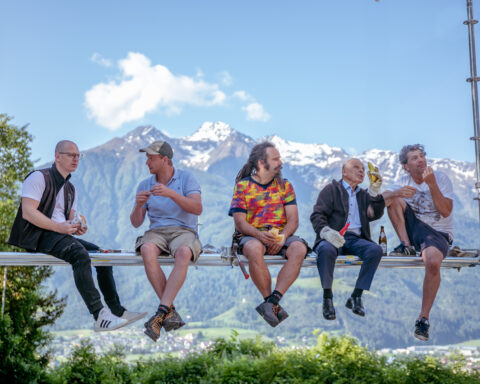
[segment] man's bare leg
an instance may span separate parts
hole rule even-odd
[[[407,246],[411,246],[410,240],[406,230],[405,219],[404,215],[406,207],[406,203],[403,198],[393,198],[387,206],[388,215],[400,241],[404,243]]]
[[[140,251],[142,256],[147,277],[155,292],[160,300],[164,292],[166,284],[166,279],[165,275],[160,266],[158,262],[158,257],[162,251],[153,243],[147,242],[141,246]]]
[[[303,243],[299,241],[295,241],[288,247],[286,252],[287,260],[277,276],[277,281],[275,289],[281,293],[284,294],[298,277],[305,255],[307,251],[306,247]]]
[[[186,246],[182,246],[178,248],[174,256],[175,257],[174,268],[170,274],[165,286],[164,292],[161,298],[161,304],[170,307],[179,291],[183,285],[186,278],[189,265],[192,256],[192,252],[190,248]]]
[[[271,276],[264,259],[265,252],[266,250],[264,245],[257,240],[249,240],[243,247],[243,254],[248,258],[249,264],[249,271],[253,282],[264,298],[269,296],[271,293]]]
[[[435,247],[431,246],[424,249],[422,253],[422,257],[425,265],[425,275],[423,285],[423,292],[421,312],[419,318],[425,317],[425,318],[429,319],[429,314],[437,294],[441,280],[440,269],[443,258],[442,253]]]

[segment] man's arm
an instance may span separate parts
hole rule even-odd
[[[142,225],[145,218],[146,213],[146,209],[144,205],[147,201],[150,195],[150,191],[139,191],[136,195],[136,202],[134,206],[130,215],[130,220],[132,225],[136,228]]]
[[[382,193],[385,203],[386,206],[389,207],[394,199],[397,198],[412,198],[415,194],[417,190],[414,187],[410,186],[405,186],[400,188],[393,191],[387,190]]]
[[[316,233],[320,233],[323,228],[328,225],[328,217],[331,215],[333,207],[332,190],[332,184],[329,184],[319,193],[316,204],[314,206],[313,211],[310,218],[313,228]]]
[[[289,205],[285,205],[285,210],[286,218],[287,222],[282,232],[285,236],[285,240],[286,239],[295,233],[298,228],[299,221],[298,214],[298,208],[296,204],[291,204]]]
[[[234,223],[236,230],[240,232],[244,235],[254,237],[258,239],[262,244],[268,245],[272,245],[276,244],[276,240],[274,235],[267,231],[260,231],[247,222],[246,217],[246,213],[242,212],[233,212]]]
[[[378,195],[374,197],[370,196],[368,196],[369,200],[369,203],[367,209],[367,218],[369,221],[373,221],[377,220],[383,216],[384,212],[385,205],[385,201],[381,194]]]
[[[171,199],[186,212],[191,214],[200,215],[203,209],[201,199],[201,195],[198,193],[193,193],[187,196],[184,196],[167,187],[163,184],[157,182],[152,188],[150,192],[155,196],[160,196],[167,197]]]
[[[447,198],[443,196],[441,192],[431,167],[427,167],[423,175],[424,181],[428,186],[430,190],[435,207],[443,217],[447,217],[451,214],[453,207],[453,203],[452,199]]]
[[[78,224],[71,224],[67,221],[62,223],[55,222],[42,213],[38,209],[40,202],[31,198],[23,197],[22,200],[22,215],[23,219],[40,228],[51,231],[63,234],[67,234],[71,235],[78,231]]]

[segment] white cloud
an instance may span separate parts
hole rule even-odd
[[[220,90],[218,85],[205,82],[200,78],[172,74],[164,65],[152,65],[149,59],[141,53],[129,52],[126,58],[119,61],[119,67],[121,71],[121,80],[101,83],[93,86],[85,95],[85,105],[91,118],[95,119],[96,123],[111,130],[117,130],[123,123],[139,120],[149,113],[162,108],[167,114],[179,114],[185,105],[206,106],[222,105],[225,101],[226,97],[225,93]]]
[[[246,111],[247,115],[247,120],[257,121],[261,121],[265,122],[269,120],[270,119],[270,115],[265,111],[262,105],[257,102],[253,102],[242,108],[242,110]]]
[[[239,99],[243,101],[254,101],[254,99],[248,94],[245,91],[241,90],[239,91],[237,91],[232,94],[232,97]]]
[[[229,73],[228,71],[222,71],[220,74],[220,80],[223,85],[229,87],[227,86],[231,86],[233,83],[233,78]]]
[[[95,63],[104,67],[111,67],[112,65],[112,64],[111,60],[105,58],[101,55],[100,54],[95,52],[91,57],[90,60]]]

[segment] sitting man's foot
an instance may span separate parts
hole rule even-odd
[[[122,327],[128,324],[126,320],[116,316],[112,314],[110,310],[104,307],[99,313],[97,320],[94,323],[94,331],[97,332],[111,331]]]
[[[324,298],[323,301],[323,317],[327,320],[335,320],[336,318],[335,308],[334,307],[332,298]]]
[[[270,326],[275,327],[280,323],[278,316],[279,309],[279,305],[274,305],[274,304],[270,302],[265,301],[255,308],[257,309],[256,310],[264,319]]]
[[[416,256],[417,253],[415,248],[412,246],[407,246],[402,242],[388,255],[393,256]]]
[[[166,332],[168,332],[172,330],[176,330],[185,325],[185,323],[180,316],[173,305],[171,305],[168,313],[163,321],[163,326]]]
[[[126,325],[134,322],[141,319],[147,315],[147,312],[137,312],[129,311],[125,309],[124,312],[120,318],[121,318],[127,321]]]
[[[416,338],[423,341],[428,341],[429,337],[429,329],[430,325],[428,319],[424,317],[420,318],[422,319],[417,319],[415,323],[415,329],[414,334],[415,338]]]
[[[160,332],[163,325],[164,320],[167,315],[168,314],[162,311],[157,311],[157,313],[150,318],[144,325],[145,329],[144,333],[154,341],[156,342],[160,336]]]
[[[355,296],[357,297],[351,297],[347,299],[346,306],[347,308],[352,310],[353,313],[359,316],[364,317],[365,315],[365,310],[362,304],[362,301],[360,296]]]

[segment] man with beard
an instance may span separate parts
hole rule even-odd
[[[239,172],[236,178],[236,183],[229,213],[233,217],[236,230],[235,236],[239,245],[239,252],[248,257],[250,274],[254,283],[264,298],[264,302],[259,305],[256,309],[268,324],[274,327],[287,318],[289,314],[278,304],[281,298],[299,275],[300,269],[308,249],[306,241],[294,235],[298,225],[298,212],[294,190],[290,182],[281,175],[282,163],[279,152],[272,143],[264,142],[253,147],[247,162]],[[275,289],[271,291],[271,276],[264,259],[264,254],[275,255],[281,255],[287,259],[277,277]]]
[[[135,228],[140,227],[148,214],[150,226],[143,236],[139,237],[136,242],[135,250],[141,254],[147,276],[160,302],[156,312],[145,324],[145,334],[154,341],[158,340],[162,326],[167,332],[179,328],[185,324],[173,305],[174,300],[181,288],[186,278],[190,261],[196,261],[200,254],[202,247],[196,231],[198,216],[202,211],[201,191],[200,186],[194,175],[187,171],[174,167],[172,162],[173,151],[169,143],[164,141],[155,141],[148,146],[139,150],[146,153],[146,163],[152,175],[138,185],[134,206],[130,216],[131,223]],[[158,257],[169,257],[171,254],[175,259],[173,269],[167,279],[158,262]]]
[[[439,171],[433,171],[431,167],[427,166],[426,155],[423,144],[405,145],[399,155],[400,162],[407,173],[400,178],[396,186],[392,187],[390,191],[385,191],[384,195],[389,217],[401,242],[390,255],[399,256],[415,256],[417,251],[421,252],[425,267],[422,304],[420,314],[415,324],[414,336],[419,340],[427,341],[429,337],[429,315],[435,299],[440,283],[440,269],[443,258],[447,255],[449,247],[453,240],[453,189],[452,184],[447,175]]]
[[[374,172],[370,173],[370,185],[368,190],[358,187],[364,180],[365,170],[361,161],[355,158],[347,161],[342,168],[342,180],[338,181],[334,180],[325,186],[319,195],[310,218],[314,229],[317,235],[314,250],[317,254],[317,265],[323,289],[323,315],[326,320],[334,320],[336,315],[333,303],[332,285],[336,259],[339,254],[350,254],[357,255],[363,262],[353,291],[345,306],[358,316],[365,316],[365,310],[363,306],[361,297],[364,290],[369,290],[383,253],[381,247],[372,241],[370,233],[370,222],[378,219],[383,215],[385,204],[380,191],[382,180],[381,174]],[[349,222],[348,229],[343,236],[339,231]]]
[[[91,267],[91,262],[88,251],[96,251],[100,247],[75,237],[71,235],[82,235],[87,231],[87,227],[77,223],[72,223],[77,206],[77,195],[74,187],[70,182],[71,173],[77,169],[80,157],[80,153],[76,144],[67,140],[59,141],[55,148],[55,161],[52,167],[35,171],[27,176],[22,187],[22,199],[11,233],[8,243],[25,249],[29,251],[49,254],[67,262],[72,265],[74,280],[77,288],[94,319],[94,332],[115,330],[144,317],[147,313],[137,313],[126,310],[120,303],[113,276],[112,267],[108,266],[96,267],[98,284],[108,308],[103,307],[100,295],[93,282]]]

